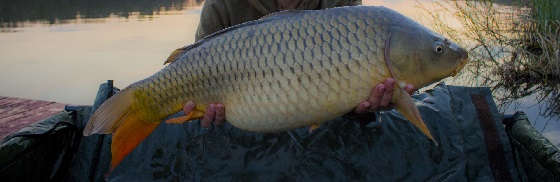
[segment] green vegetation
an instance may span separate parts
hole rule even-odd
[[[560,12],[558,8],[560,8],[560,1],[556,0],[530,0],[531,12],[532,17],[537,23],[535,24],[539,27],[539,31],[547,31],[547,25],[548,25],[555,20],[559,20],[560,16]]]
[[[436,31],[453,38],[469,49],[470,64],[467,69],[470,73],[465,75],[474,77],[472,85],[491,86],[497,99],[504,107],[517,99],[533,95],[537,98],[539,103],[544,103],[547,107],[541,109],[541,114],[550,117],[558,117],[560,113],[560,10],[560,0],[530,0],[514,1],[505,5],[489,0],[474,0],[472,1],[453,1],[437,4],[448,13],[453,13],[460,22],[461,28],[452,27],[446,24],[445,17],[433,11],[428,11],[433,18]]]

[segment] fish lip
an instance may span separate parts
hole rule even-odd
[[[448,45],[450,49],[458,54],[459,63],[458,63],[456,68],[451,72],[451,76],[454,76],[458,74],[466,64],[468,61],[468,52],[463,48],[457,44],[453,42],[449,42],[446,38],[445,41],[448,41]]]
[[[462,55],[460,59],[461,59],[461,60],[457,66],[455,70],[452,71],[451,76],[456,76],[465,66],[468,62],[469,58],[468,60],[468,55],[465,51],[465,54]]]

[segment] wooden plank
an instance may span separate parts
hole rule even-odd
[[[65,104],[48,101],[33,100],[27,99],[0,96],[0,139],[27,126],[31,124],[47,118],[59,112],[63,111]]]

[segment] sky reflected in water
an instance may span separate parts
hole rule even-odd
[[[122,7],[111,13],[103,10],[101,15],[94,13],[93,18],[82,18],[79,11],[74,12],[77,17],[69,19],[67,15],[38,17],[33,19],[21,19],[25,22],[10,23],[17,26],[2,27],[0,35],[0,86],[0,95],[5,96],[19,97],[54,101],[73,104],[91,104],[94,98],[99,84],[108,79],[114,79],[117,86],[122,88],[131,83],[146,77],[161,69],[165,59],[172,50],[193,42],[195,30],[199,20],[200,6],[198,2],[184,1],[179,1],[181,6],[177,7],[165,4],[153,4],[153,9],[162,10],[149,13],[142,11],[124,11]],[[3,17],[2,20],[11,20],[19,18],[9,18]],[[132,4],[137,1],[128,1]]]

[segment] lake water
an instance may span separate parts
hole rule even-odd
[[[117,1],[107,0],[90,1],[80,0],[71,2],[50,0],[41,1],[31,0],[0,0],[0,95],[54,101],[71,104],[91,104],[95,96],[98,85],[106,80],[115,80],[115,86],[122,88],[135,81],[145,78],[163,67],[163,62],[174,49],[193,43],[195,31],[199,21],[202,0],[157,0],[149,1],[121,0]],[[505,111],[522,110],[528,113],[530,120],[534,122],[537,129],[542,129],[543,133],[557,144],[560,144],[560,126],[559,122],[544,118],[538,114],[538,106],[533,98],[519,100],[518,108],[509,108]],[[374,0],[365,0],[364,5],[382,5],[396,10],[424,24],[431,24],[425,10],[418,8],[418,2],[429,8],[435,2],[428,0]],[[460,26],[457,20],[449,19],[448,23],[454,26]],[[462,84],[461,81],[451,80],[455,84]],[[501,3],[497,6],[508,6]]]

